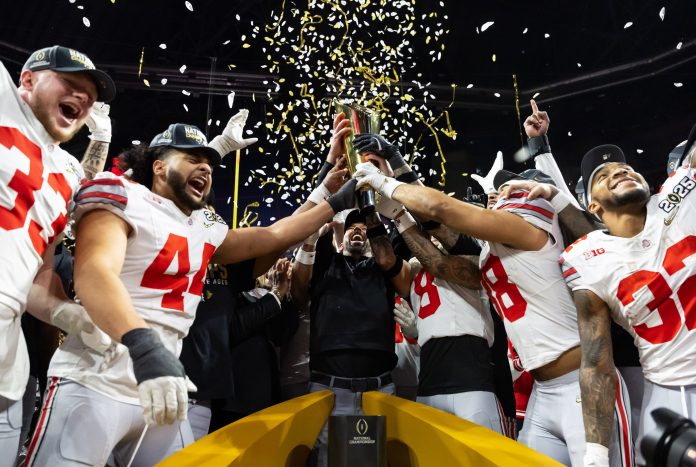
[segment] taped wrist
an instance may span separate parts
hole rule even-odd
[[[136,380],[138,384],[146,380],[164,376],[185,377],[185,372],[183,366],[173,353],[166,349],[157,334],[151,328],[136,328],[124,334],[121,339],[121,343],[127,347],[133,363],[134,373]]]
[[[531,157],[535,157],[541,154],[551,153],[551,149],[548,138],[546,135],[530,138],[528,140],[528,147]]]
[[[325,161],[318,174],[317,179],[317,186],[319,186],[323,181],[326,177],[331,169],[335,166],[327,161]]]
[[[381,236],[387,236],[388,234],[387,230],[386,229],[383,224],[379,224],[374,226],[369,227],[367,230],[367,238],[370,239]]]
[[[397,257],[395,264],[389,269],[383,272],[384,275],[389,279],[391,279],[399,275],[403,267],[404,261]]]
[[[411,227],[416,224],[415,220],[409,213],[405,212],[403,215],[393,220],[398,232],[402,233],[407,230]]]
[[[301,247],[295,257],[295,260],[300,263],[306,265],[314,265],[315,261],[316,252],[311,252],[303,250]]]
[[[551,207],[552,206],[557,214],[563,210],[571,203],[571,199],[564,192],[560,191],[550,200]]]
[[[331,195],[329,189],[321,182],[310,194],[307,199],[309,201],[315,204],[319,204]]]

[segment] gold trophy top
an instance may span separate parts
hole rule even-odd
[[[353,145],[354,135],[364,133],[379,133],[380,129],[381,121],[379,114],[374,110],[354,104],[347,104],[343,102],[334,100],[334,104],[337,112],[343,112],[347,119],[349,120],[352,131],[344,140],[346,149],[348,170],[352,175],[356,170],[357,164],[364,162],[363,158]]]

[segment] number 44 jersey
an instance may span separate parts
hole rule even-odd
[[[498,243],[485,242],[480,258],[481,280],[491,302],[503,320],[508,337],[519,354],[522,364],[526,370],[533,370],[554,361],[564,352],[579,345],[576,310],[569,291],[565,284],[557,262],[564,247],[557,216],[553,208],[545,199],[528,200],[526,191],[514,191],[507,199],[499,200],[494,209],[504,210],[517,215],[548,234],[549,238],[543,248],[537,251],[523,251]]]
[[[632,334],[646,378],[652,382],[664,385],[696,385],[696,258],[696,171],[688,166],[682,166],[673,173],[657,194],[652,196],[647,205],[646,221],[642,232],[631,238],[612,236],[606,231],[595,231],[580,239],[566,249],[561,258],[561,264],[566,281],[573,291],[591,290],[609,306],[613,319]]]
[[[181,341],[188,332],[200,301],[208,262],[225,237],[228,229],[221,217],[208,210],[195,210],[188,217],[170,200],[153,193],[144,186],[106,172],[98,175],[93,181],[83,184],[76,196],[76,230],[79,238],[79,219],[88,212],[97,209],[105,209],[123,219],[131,229],[120,278],[128,292],[135,310],[158,334],[167,348],[178,357],[181,350]],[[137,388],[127,348],[119,344],[114,353],[99,355],[82,345],[79,339],[68,337],[52,359],[48,375],[66,377],[117,400],[138,403]]]

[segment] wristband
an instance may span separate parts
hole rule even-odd
[[[384,196],[391,198],[393,193],[399,186],[404,184],[404,183],[393,178],[384,176],[382,182],[378,188],[377,191]]]
[[[434,230],[440,227],[442,225],[438,222],[433,220],[429,220],[427,221],[421,222],[421,226],[423,230]]]
[[[310,194],[307,199],[309,201],[315,204],[319,204],[331,195],[330,191],[326,187],[323,183],[320,183]]]
[[[315,260],[316,252],[311,252],[307,251],[302,248],[300,248],[295,257],[296,261],[302,264],[310,266],[314,264]]]
[[[331,169],[333,169],[334,165],[333,165],[327,161],[325,161],[318,174],[317,179],[317,184],[319,185],[323,183],[323,181],[326,177]]]
[[[380,224],[370,227],[367,230],[367,238],[370,239],[381,236],[385,236],[388,235],[388,234],[384,225],[380,223]]]
[[[609,449],[601,444],[595,443],[586,443],[586,450],[583,461],[585,467],[609,467]]]
[[[571,203],[571,199],[564,192],[560,191],[550,200],[551,207],[553,207],[556,213],[559,213],[567,207]]]
[[[531,157],[535,157],[541,154],[551,153],[551,149],[548,138],[546,135],[530,138],[528,140],[528,147]]]
[[[395,223],[398,233],[402,233],[407,230],[413,226],[417,224],[414,219],[409,213],[405,212],[403,215],[394,220],[394,225]]]
[[[387,278],[391,279],[399,275],[403,267],[404,261],[397,257],[397,259],[394,265],[389,269],[383,272],[383,273]]]

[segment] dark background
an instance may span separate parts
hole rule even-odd
[[[551,114],[550,140],[556,157],[568,181],[573,187],[583,153],[601,143],[617,143],[654,186],[666,175],[666,154],[686,137],[696,118],[696,20],[696,4],[691,0],[663,1],[499,1],[477,2],[447,0],[434,2],[417,0],[416,8],[420,13],[436,9],[447,12],[445,50],[441,61],[433,63],[424,44],[415,48],[415,58],[436,99],[431,104],[436,111],[450,103],[452,82],[459,86],[450,113],[452,125],[458,134],[456,141],[442,138],[447,164],[446,191],[462,196],[469,185],[482,192],[467,174],[487,172],[498,149],[504,152],[506,169],[518,171],[532,165],[515,163],[512,155],[521,148],[521,126],[516,111],[512,75],[517,74],[522,120],[529,114],[528,99],[538,91],[537,103]],[[192,0],[193,13],[186,8],[183,0],[91,0],[45,0],[41,1],[4,1],[0,23],[0,59],[15,78],[31,50],[55,44],[70,46],[88,54],[98,66],[107,70],[115,80],[120,93],[112,104],[113,132],[112,157],[135,140],[148,141],[174,121],[196,124],[212,137],[219,133],[230,115],[243,106],[250,109],[249,124],[265,153],[253,147],[243,157],[239,178],[246,183],[250,171],[264,165],[287,162],[290,149],[286,142],[270,146],[264,125],[267,110],[283,96],[272,94],[270,103],[263,80],[278,79],[261,66],[266,62],[256,39],[248,49],[241,46],[249,41],[250,22],[263,27],[282,2],[258,0]],[[222,215],[229,221],[233,164],[229,162],[215,173],[215,190]],[[259,220],[264,223],[292,212],[290,205],[276,202],[269,207],[261,203]],[[269,196],[254,182],[240,188],[240,208]],[[439,159],[434,156],[419,165],[425,175],[433,168],[438,174],[425,177],[433,185],[439,178]],[[86,145],[86,129],[66,147],[79,158]],[[234,110],[228,109],[226,93],[236,90]],[[476,32],[487,20],[496,22],[486,32]],[[143,47],[145,51],[141,78],[136,76]],[[302,9],[307,2],[287,0]],[[348,12],[356,0],[348,0],[344,6]],[[165,87],[159,83],[163,76],[170,80]],[[89,18],[90,28],[83,25],[83,16]],[[191,96],[182,95],[182,88],[191,91]],[[658,15],[665,6],[664,22]],[[425,136],[426,149],[433,146]],[[185,63],[187,73],[178,72]],[[167,43],[165,51],[157,45]]]

